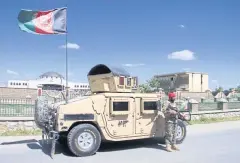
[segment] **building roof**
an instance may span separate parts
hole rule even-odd
[[[56,72],[50,71],[48,72],[46,72],[39,76],[40,78],[47,77],[56,77],[64,79],[64,77],[60,74]]]
[[[89,71],[88,76],[90,75],[94,75],[105,74],[111,73],[115,76],[123,76],[130,77],[130,74],[124,69],[120,67],[118,67],[108,66],[103,64],[99,64],[95,66]]]
[[[155,75],[155,77],[159,77],[172,76],[177,75],[190,74],[206,74],[207,76],[207,73],[199,72],[191,72],[187,71],[185,72],[181,72],[171,73],[167,74]]]

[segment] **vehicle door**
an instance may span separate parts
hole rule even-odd
[[[107,121],[107,127],[110,133],[114,136],[121,136],[119,137],[126,136],[130,136],[134,134],[134,111],[135,103],[133,98],[129,97],[109,97],[109,105]]]
[[[143,97],[141,98],[136,98],[136,131],[135,129],[136,134],[149,135],[154,135],[156,131],[157,128],[156,125],[158,110],[158,102],[159,104],[158,98]]]

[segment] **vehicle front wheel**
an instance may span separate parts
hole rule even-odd
[[[177,132],[176,138],[176,142],[177,144],[181,144],[184,140],[186,137],[187,132],[185,123],[181,120],[178,120],[178,123],[176,131],[177,129],[176,133]]]
[[[68,146],[71,152],[75,155],[79,157],[83,157],[88,156],[95,154],[98,150],[100,146],[101,142],[101,136],[97,128],[94,126],[90,124],[80,124],[71,129],[67,137],[67,140]]]

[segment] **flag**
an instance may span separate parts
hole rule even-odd
[[[27,32],[27,33],[38,34],[43,34],[41,35],[48,34],[64,34],[67,32],[66,29],[66,12],[67,14],[66,8],[57,8],[52,10],[44,11],[22,10],[19,12],[18,17],[18,25],[21,30]]]

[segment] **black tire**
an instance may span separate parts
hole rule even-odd
[[[181,120],[178,120],[178,126],[181,127],[182,131],[182,133],[181,137],[176,139],[176,144],[180,144],[185,140],[187,133],[186,127],[185,123]]]
[[[73,128],[72,128],[67,137],[67,142],[69,149],[75,156],[82,157],[94,155],[98,150],[100,146],[101,142],[101,136],[97,128],[94,126],[90,124],[81,124],[79,125],[78,125]],[[93,138],[93,142],[91,146],[86,150],[82,149],[78,144],[78,138],[82,132],[86,132],[90,134]]]

